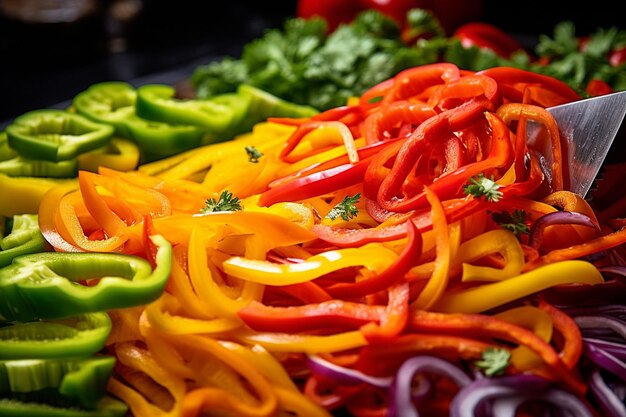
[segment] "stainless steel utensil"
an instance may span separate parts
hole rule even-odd
[[[591,187],[612,145],[626,114],[626,90],[597,97],[582,100],[553,107],[547,109],[555,119],[563,136],[568,143],[563,157],[569,164],[570,185],[568,190],[585,196]],[[533,129],[529,128],[529,141],[532,143]]]

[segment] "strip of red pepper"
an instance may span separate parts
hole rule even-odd
[[[422,237],[413,222],[409,221],[402,225],[406,231],[408,240],[406,245],[397,260],[389,267],[377,276],[367,279],[352,283],[339,283],[325,289],[333,298],[356,298],[386,289],[401,281],[408,270],[415,265],[422,251]]]
[[[371,322],[378,323],[385,312],[385,306],[369,305],[339,300],[333,300],[324,302],[299,306],[281,307],[268,306],[254,300],[237,312],[238,316],[252,329],[258,331],[291,332],[296,333],[318,329],[354,329]]]
[[[407,140],[399,152],[389,176],[384,179],[379,190],[377,198],[379,204],[385,209],[396,212],[404,212],[424,208],[427,204],[426,195],[423,191],[416,195],[408,196],[403,192],[403,186],[406,179],[411,173],[419,155],[417,151],[428,140],[448,135],[453,131],[460,130],[453,123],[460,112],[462,120],[468,117],[465,113],[478,113],[482,115],[483,109],[479,102],[471,100],[454,109],[439,114],[418,127],[415,134]],[[463,186],[473,176],[486,171],[509,166],[513,160],[513,151],[508,128],[500,119],[487,112],[485,114],[493,130],[493,136],[491,148],[487,157],[480,161],[466,165],[435,180],[429,187],[443,200],[458,197]]]
[[[497,82],[499,91],[502,95],[505,102],[514,102],[521,103],[526,89],[531,87],[531,101],[527,104],[533,104],[545,107],[550,107],[578,100],[581,98],[574,90],[565,83],[555,78],[538,73],[510,67],[495,67],[479,71],[475,74],[484,75],[494,79]]]
[[[549,343],[545,342],[531,331],[527,329],[487,315],[477,314],[454,314],[436,313],[420,310],[412,313],[409,318],[408,328],[414,331],[428,331],[449,332],[457,334],[479,335],[505,340],[526,346],[542,358],[550,369],[551,377],[563,384],[574,392],[581,394],[586,393],[587,385],[577,377]]]
[[[582,335],[580,329],[574,320],[568,315],[543,299],[539,299],[538,303],[538,307],[549,314],[556,329],[562,335],[564,342],[560,354],[562,360],[571,370],[575,367],[582,354],[583,346]]]

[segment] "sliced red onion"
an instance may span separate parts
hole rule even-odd
[[[471,379],[459,368],[450,362],[440,358],[432,356],[423,355],[414,357],[407,360],[399,367],[389,391],[390,396],[389,401],[388,417],[419,417],[419,413],[413,404],[413,391],[412,386],[415,375],[421,373],[432,373],[446,377],[453,381],[458,387],[463,387],[471,383]]]
[[[525,402],[525,398],[521,397],[505,397],[501,398],[494,399],[491,409],[491,415],[499,417],[515,417],[517,413],[517,409]]]
[[[595,315],[593,316],[578,316],[574,317],[574,320],[581,329],[594,329],[598,328],[603,329],[607,329],[607,328],[612,330],[626,340],[626,324],[624,321],[611,317],[605,316]]]
[[[562,389],[556,388],[553,387],[543,391],[532,397],[533,400],[544,401],[552,404],[563,415],[574,417],[593,417],[592,412],[588,409],[587,405],[576,396]]]
[[[562,224],[571,224],[587,226],[594,228],[599,231],[598,225],[588,216],[576,212],[560,211],[543,215],[534,222],[530,229],[528,242],[529,246],[536,248],[540,246],[542,242],[544,229],[548,226]]]
[[[608,304],[606,305],[593,306],[585,307],[565,307],[564,309],[569,315],[574,316],[608,315],[620,317],[621,316],[626,316],[626,306],[619,304]]]
[[[621,400],[605,382],[597,368],[591,374],[589,380],[589,386],[592,394],[602,411],[604,416],[609,417],[622,417],[626,416],[626,408]]]
[[[600,272],[613,273],[615,274],[626,278],[626,266],[618,265],[609,265],[611,266],[606,266],[600,267],[598,268]]]
[[[626,345],[623,343],[618,343],[606,340],[591,338],[584,337],[583,340],[586,344],[590,344],[597,348],[601,349],[610,354],[623,361],[626,361]]]
[[[549,382],[541,378],[530,375],[518,375],[496,378],[488,378],[475,381],[461,389],[451,402],[450,417],[476,417],[475,411],[479,405],[487,401],[493,401],[492,416],[514,416],[517,409],[521,404],[530,401],[538,401],[549,404],[569,416],[576,417],[593,417],[592,413],[580,399],[571,393],[555,387],[551,387]]]
[[[316,355],[309,355],[307,358],[307,364],[309,368],[314,374],[330,379],[334,380],[341,384],[352,385],[356,385],[362,383],[366,383],[376,387],[388,389],[392,382],[392,377],[376,377],[365,374],[357,370],[343,367],[332,363]]]
[[[413,401],[421,401],[429,395],[432,391],[432,384],[431,380],[422,374],[420,374],[415,376],[414,381],[411,388],[411,397]],[[392,386],[393,388],[393,381]]]
[[[591,344],[586,344],[584,348],[587,357],[597,365],[620,378],[621,380],[626,382],[626,363],[621,361],[613,355]]]
[[[453,400],[451,404],[451,417],[475,417],[474,411],[477,406],[488,399],[493,399],[494,403],[491,415],[492,417],[515,416],[517,408],[522,404],[531,401],[540,401],[548,406],[553,406],[561,413],[570,417],[593,417],[592,413],[578,397],[564,390],[557,388],[538,389],[534,387],[529,391],[520,390],[509,386],[501,386],[503,378],[487,379],[488,385],[484,380],[478,381],[462,389]],[[508,379],[517,377],[504,377]],[[480,386],[475,386],[481,382]]]

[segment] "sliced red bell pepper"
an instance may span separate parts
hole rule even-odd
[[[289,332],[297,333],[317,329],[354,329],[371,322],[378,322],[385,313],[385,307],[335,300],[299,306],[281,307],[272,307],[256,301],[251,302],[241,309],[237,313],[244,323],[254,330],[258,331]]]
[[[354,164],[345,164],[290,181],[270,189],[262,193],[258,201],[259,206],[269,206],[275,203],[286,201],[297,201],[307,199],[341,189],[361,182],[370,160],[366,159]]]
[[[452,314],[436,313],[419,310],[412,313],[409,319],[409,328],[414,331],[434,331],[465,335],[477,335],[505,340],[526,346],[542,358],[550,368],[552,378],[560,381],[575,392],[583,394],[586,390],[586,386],[568,367],[552,346],[536,335],[532,331],[488,315],[478,314]]]
[[[326,291],[335,298],[357,298],[368,294],[372,294],[390,287],[394,284],[400,282],[403,278],[405,273],[417,262],[422,250],[422,238],[413,222],[409,221],[404,225],[398,225],[404,227],[407,234],[408,241],[402,252],[396,261],[388,268],[380,274],[371,278],[352,283],[339,283],[327,288]]]
[[[531,95],[532,101],[530,104],[535,104],[545,107],[549,107],[578,100],[581,98],[575,91],[564,82],[552,77],[534,72],[510,67],[494,67],[477,72],[477,74],[485,75],[496,80],[499,89],[505,101],[522,102],[523,95],[526,88],[531,88],[533,92]]]
[[[427,204],[425,191],[412,195],[406,195],[403,189],[404,184],[417,162],[418,150],[426,141],[451,135],[451,130],[456,130],[451,121],[455,116],[457,112],[477,112],[482,107],[476,107],[475,102],[471,101],[448,112],[444,112],[424,123],[416,130],[417,134],[408,139],[400,150],[395,163],[389,175],[382,182],[377,198],[379,204],[385,209],[397,212],[404,212],[421,208]],[[513,160],[513,151],[510,139],[510,132],[504,123],[498,118],[489,113],[485,113],[493,132],[492,144],[487,157],[480,161],[465,165],[454,171],[441,176],[434,181],[429,186],[442,200],[457,197],[463,186],[471,177],[490,170],[507,167]]]

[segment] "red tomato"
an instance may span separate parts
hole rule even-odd
[[[586,85],[586,91],[589,95],[594,96],[598,96],[608,94],[614,92],[613,88],[605,82],[599,79],[593,79]]]
[[[490,49],[498,55],[508,59],[512,53],[523,48],[519,41],[496,26],[487,23],[479,22],[470,22],[461,26],[453,33],[453,37],[459,38],[463,46],[467,47],[474,46]]]
[[[612,66],[617,66],[622,64],[626,62],[626,46],[619,48],[613,51],[612,51],[609,57],[609,61]]]
[[[324,18],[327,22],[329,32],[334,31],[340,23],[350,23],[359,12],[363,11],[367,8],[356,0],[299,0],[296,9],[296,15],[303,18],[320,17]]]
[[[334,30],[340,23],[347,23],[353,20],[357,14],[367,9],[374,9],[394,19],[402,28],[405,24],[407,11],[413,8],[420,8],[431,11],[437,18],[447,33],[451,33],[463,23],[479,19],[482,14],[482,0],[466,0],[462,1],[454,0],[298,0],[295,14],[299,17],[307,18],[318,16],[325,18],[328,22],[330,31]]]

